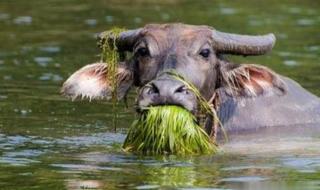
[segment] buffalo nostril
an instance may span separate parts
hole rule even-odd
[[[188,88],[184,85],[183,85],[179,87],[173,92],[176,93],[182,93],[189,94]]]
[[[155,94],[159,94],[159,90],[156,85],[155,85],[152,83],[146,86],[146,92],[148,95]]]

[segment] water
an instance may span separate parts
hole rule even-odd
[[[32,0],[1,0],[0,5],[0,164],[0,189],[182,189],[320,189],[320,146],[319,139],[269,139],[269,141],[254,141],[227,145],[219,155],[211,156],[175,157],[141,157],[122,152],[120,148],[128,128],[134,117],[134,112],[132,107],[135,93],[130,94],[129,109],[124,109],[122,102],[118,108],[119,116],[117,133],[113,130],[111,104],[106,102],[71,102],[60,96],[59,90],[63,81],[73,72],[85,64],[97,61],[99,52],[95,45],[94,35],[115,25],[133,29],[152,22],[180,22],[211,25],[222,31],[252,34],[274,32],[278,39],[277,44],[272,53],[261,57],[232,57],[236,61],[254,62],[265,65],[280,73],[296,80],[311,92],[320,95],[320,38],[319,33],[320,23],[319,2],[310,0],[302,1],[255,1],[251,0],[239,1],[206,1],[176,0],[152,1],[138,0],[134,2],[128,0],[120,1],[48,0],[44,1]]]

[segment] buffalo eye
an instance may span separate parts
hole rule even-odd
[[[143,47],[140,48],[136,51],[137,55],[144,57],[145,56],[149,55],[149,52],[147,48]]]
[[[204,49],[200,51],[199,55],[200,55],[205,58],[208,58],[211,52],[210,53],[210,49]]]

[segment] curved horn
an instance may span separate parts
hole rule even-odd
[[[243,35],[227,33],[221,32],[213,29],[212,33],[213,43],[214,43],[214,47],[218,53],[232,54],[241,55],[261,55],[266,53],[270,51],[273,47],[275,43],[276,39],[274,35],[275,34],[269,33],[271,34],[253,36],[247,35]]]
[[[133,46],[139,36],[142,29],[138,28],[140,29],[129,30],[122,32],[121,32],[119,36],[116,40],[116,45],[119,51],[132,51]],[[101,47],[103,43],[107,40],[109,41],[114,39],[116,36],[109,33],[112,33],[112,31],[104,31],[98,35],[98,46]],[[107,38],[109,39],[106,39]]]

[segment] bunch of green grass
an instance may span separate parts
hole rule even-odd
[[[201,127],[196,123],[196,119],[189,111],[177,106],[159,106],[155,107],[151,107],[137,120],[132,125],[123,146],[126,151],[129,151],[146,154],[179,154],[177,155],[186,154],[210,154],[217,151],[217,147],[215,144]]]

